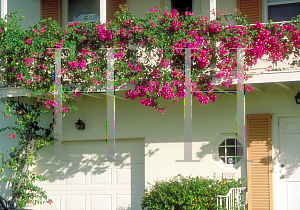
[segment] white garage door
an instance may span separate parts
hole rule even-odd
[[[136,210],[141,209],[140,205],[144,186],[144,140],[138,140],[116,140],[115,144],[116,162],[106,161],[106,146],[105,141],[76,141],[63,143],[63,159],[68,161],[60,163],[51,162],[53,163],[46,162],[46,160],[53,160],[53,155],[54,151],[53,147],[46,148],[41,151],[41,157],[33,171],[51,177],[50,181],[41,182],[40,185],[47,191],[47,195],[55,202],[51,205],[45,204],[38,208],[44,210],[124,210]]]

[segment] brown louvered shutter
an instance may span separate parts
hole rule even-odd
[[[248,203],[248,210],[272,210],[272,150],[271,127],[271,114],[254,114],[252,115],[247,115],[247,169]]]
[[[51,17],[53,21],[54,19],[60,26],[62,25],[61,16],[61,0],[42,0],[40,1],[41,7],[41,19],[47,19]]]
[[[262,1],[260,0],[237,0],[237,8],[242,12],[242,16],[247,16],[247,19],[248,23],[252,24],[257,22],[262,22]]]
[[[106,3],[106,15],[107,19],[106,17],[107,23],[110,20],[114,20],[115,16],[114,18],[114,13],[119,10],[120,10],[119,5],[123,5],[125,4],[125,0],[107,0]]]

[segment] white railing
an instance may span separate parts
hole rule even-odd
[[[246,187],[242,187],[238,188],[231,188],[227,194],[228,195],[217,195],[217,207],[224,208],[225,208],[228,210],[230,210],[234,208],[236,209],[240,209],[241,205],[242,205],[241,200],[242,202],[242,191],[245,191]]]

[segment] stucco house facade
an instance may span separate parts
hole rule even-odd
[[[43,149],[36,165],[32,170],[51,177],[50,181],[39,183],[47,192],[50,198],[55,202],[51,205],[47,204],[35,208],[44,210],[93,209],[139,209],[144,188],[158,180],[168,179],[177,174],[196,176],[222,178],[234,178],[247,177],[247,197],[248,209],[266,209],[283,210],[300,209],[300,105],[295,102],[295,97],[300,88],[300,68],[289,69],[287,63],[280,64],[277,71],[264,71],[271,64],[263,60],[248,73],[253,76],[244,83],[254,86],[254,91],[244,93],[241,101],[236,93],[218,92],[216,102],[202,105],[194,98],[192,102],[192,142],[185,142],[184,99],[174,103],[164,100],[159,101],[167,110],[164,115],[141,105],[139,99],[131,100],[124,97],[125,90],[116,91],[115,106],[115,160],[106,160],[106,125],[107,109],[105,93],[84,93],[76,103],[78,110],[67,114],[62,120],[63,162],[48,161],[53,160],[54,148],[48,147]],[[52,17],[62,25],[78,20],[87,14],[94,14],[95,21],[105,21],[111,17],[118,4],[128,4],[130,11],[138,16],[142,16],[153,7],[181,8],[180,1],[167,0],[141,1],[136,0],[116,1],[90,0],[92,7],[83,0],[1,0],[1,17],[12,11],[21,10],[25,18],[21,26],[26,28],[43,18]],[[239,7],[249,18],[250,22],[260,21],[265,23],[269,18],[278,21],[290,20],[277,11],[281,10],[293,16],[300,10],[300,1],[260,0],[251,1],[237,0],[192,0],[185,3],[184,7],[196,15],[209,16],[211,7],[221,11],[225,9],[232,12]],[[0,87],[0,97],[18,97],[22,102],[29,91],[18,88]],[[8,132],[2,132],[0,140],[0,153],[5,152],[15,145],[16,141],[8,140]],[[85,130],[76,130],[74,123],[80,118],[85,124]],[[1,127],[13,123],[13,119],[6,119],[1,115]],[[223,90],[217,79],[213,84],[216,90]],[[1,183],[0,193],[5,195],[6,184]],[[52,116],[47,116],[43,119],[46,124],[52,120]],[[192,145],[191,150],[187,150],[188,145]],[[240,134],[236,140],[236,133]]]

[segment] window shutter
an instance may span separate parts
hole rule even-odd
[[[251,115],[247,115],[247,169],[248,203],[248,210],[254,210],[258,209],[263,210],[272,210],[272,150],[271,127],[271,114],[255,114]]]
[[[61,27],[61,0],[41,0],[40,5],[41,3],[41,19],[47,19],[51,17],[53,21],[54,19]]]
[[[237,0],[237,8],[242,12],[242,16],[247,16],[247,19],[248,23],[252,24],[257,22],[262,22],[262,1],[260,0]]]
[[[125,0],[107,0],[106,5],[107,9],[106,7],[106,15],[107,19],[106,19],[107,21],[112,20],[114,20],[115,16],[114,18],[114,13],[119,10],[120,10],[119,5],[123,5],[125,4]]]

